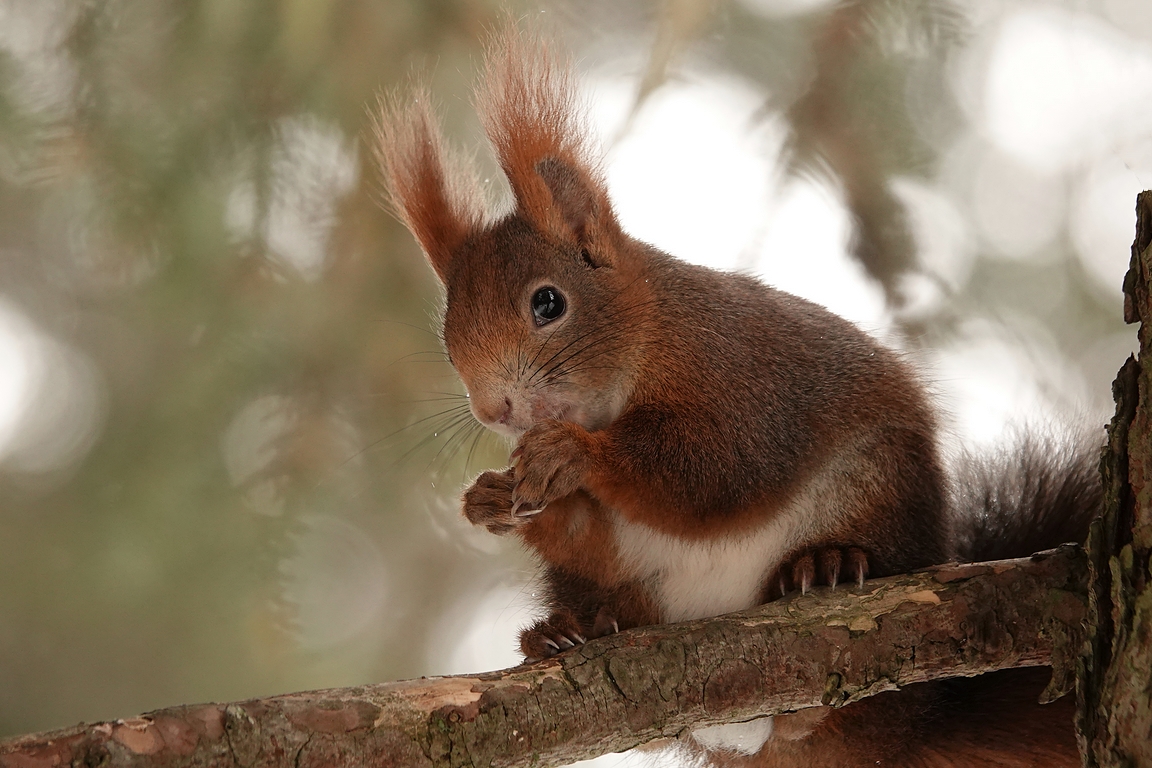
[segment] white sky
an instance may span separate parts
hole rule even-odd
[[[1002,21],[994,32],[991,52],[988,56],[980,125],[985,134],[1003,151],[1041,171],[1051,172],[1069,167],[1111,149],[1119,139],[1148,136],[1147,126],[1152,122],[1152,43],[1134,39],[1094,16],[1057,9],[1036,7],[1015,12]]]
[[[730,75],[703,74],[664,86],[646,103],[623,139],[609,150],[607,169],[611,196],[625,228],[635,236],[689,262],[720,269],[740,269],[757,275],[770,284],[818,303],[870,329],[881,330],[889,324],[881,289],[846,251],[851,233],[848,215],[836,189],[816,179],[785,179],[779,172],[779,157],[785,134],[779,122],[756,120],[765,97],[749,84]],[[602,136],[617,136],[636,83],[620,79],[599,81],[592,87],[596,123]]]

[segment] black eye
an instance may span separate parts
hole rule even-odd
[[[550,286],[541,288],[534,293],[531,302],[532,311],[537,325],[542,326],[562,316],[565,310],[565,301],[563,295],[556,289]]]

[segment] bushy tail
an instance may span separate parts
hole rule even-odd
[[[1056,434],[1043,432],[1017,437],[1010,446],[982,455],[965,454],[955,464],[952,496],[954,556],[963,561],[982,561],[1021,557],[1068,542],[1084,542],[1092,519],[1099,514],[1102,498],[1099,464],[1103,436],[1095,437],[1088,434]]]

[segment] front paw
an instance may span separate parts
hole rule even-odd
[[[551,502],[569,495],[583,486],[589,460],[587,450],[588,433],[581,426],[567,422],[548,420],[537,425],[524,434],[511,457],[515,474],[515,485],[512,492],[514,514],[531,513],[542,509]]]
[[[513,470],[511,468],[501,471],[487,471],[481,474],[463,496],[463,514],[472,524],[486,527],[488,531],[497,535],[504,535],[527,522],[530,518],[513,514],[513,506],[512,493],[515,482]]]

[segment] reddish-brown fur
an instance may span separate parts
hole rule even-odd
[[[514,195],[515,210],[496,222],[487,222],[467,176],[449,167],[423,91],[415,106],[387,105],[379,122],[380,151],[390,203],[420,242],[448,292],[443,335],[453,362],[469,390],[473,411],[484,423],[519,438],[510,469],[482,474],[464,496],[464,515],[497,534],[516,533],[541,559],[551,616],[523,634],[522,647],[529,658],[548,655],[589,637],[662,620],[660,585],[621,555],[620,525],[687,545],[762,536],[776,523],[794,525],[758,589],[769,600],[779,584],[799,586],[890,574],[942,561],[949,553],[946,484],[936,448],[934,419],[920,383],[904,362],[840,317],[747,277],[686,265],[625,234],[616,220],[583,125],[570,66],[538,38],[510,25],[493,43],[476,104]],[[831,713],[780,718],[778,733],[748,765],[952,765],[1027,765],[1075,753],[1064,710],[1036,712],[1019,697],[1017,680],[1002,677],[999,692],[930,685],[876,697]],[[532,298],[542,285],[558,289],[566,298],[566,313],[542,325],[533,315]],[[990,757],[982,736],[1015,739],[1020,758]]]
[[[485,220],[484,201],[473,174],[446,150],[432,108],[431,95],[425,87],[417,87],[403,103],[398,96],[380,98],[381,114],[388,117],[376,122],[376,154],[385,169],[387,201],[393,212],[418,239],[441,280],[447,279],[445,269],[455,251]]]

